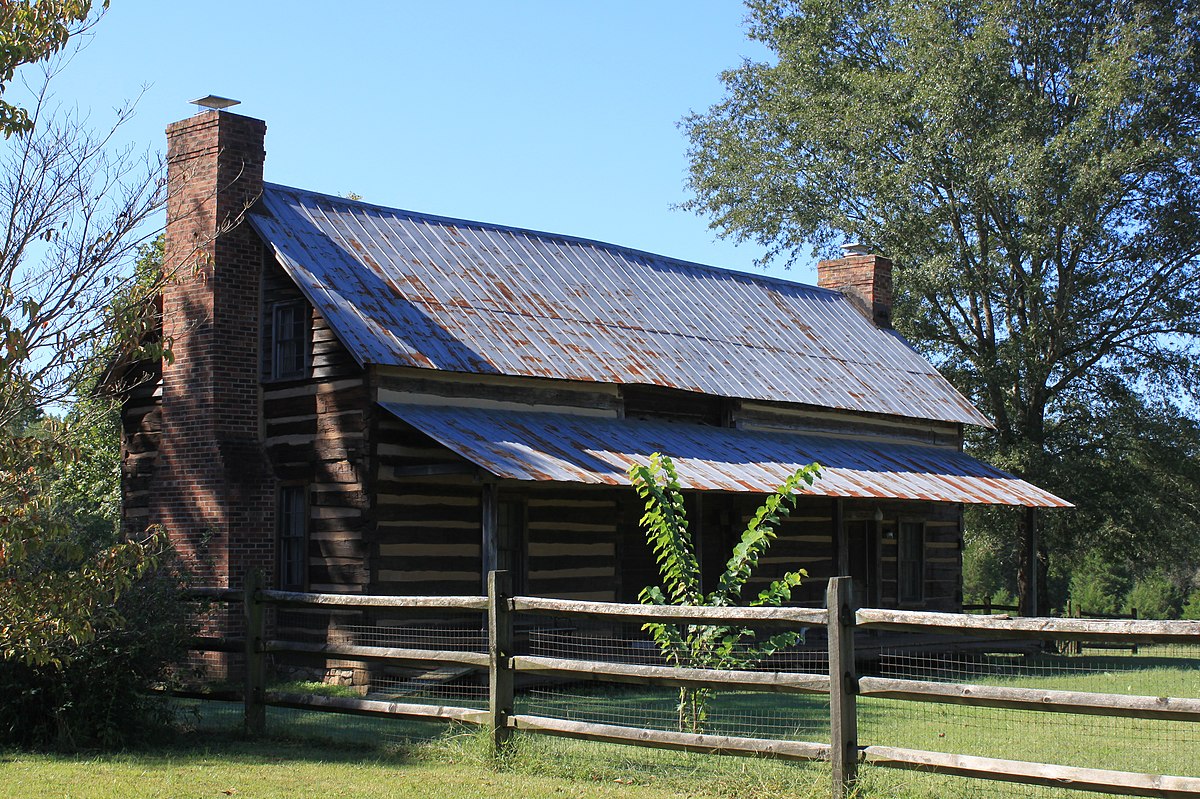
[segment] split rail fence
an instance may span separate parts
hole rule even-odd
[[[1015,618],[851,607],[850,578],[838,577],[829,582],[826,610],[789,607],[688,607],[592,602],[511,596],[507,572],[490,573],[487,596],[373,596],[296,593],[263,589],[253,576],[243,590],[200,589],[195,595],[244,605],[247,634],[242,641],[197,640],[196,650],[243,651],[246,659],[244,702],[247,733],[264,732],[267,706],[411,719],[453,721],[489,727],[494,744],[501,748],[516,731],[666,749],[830,763],[833,797],[850,796],[860,764],[1130,796],[1200,797],[1200,778],[1086,768],[859,743],[856,702],[859,697],[1140,719],[1200,722],[1200,699],[1121,695],[989,685],[956,684],[860,675],[855,672],[855,630],[872,630],[969,635],[981,638],[1105,642],[1116,645],[1198,642],[1200,622],[1097,620],[1070,618]],[[829,695],[831,744],[684,732],[578,721],[514,712],[514,682],[518,673],[601,682],[746,691]],[[819,627],[828,631],[828,673],[815,674],[675,667],[517,654],[514,644],[515,620],[528,615],[635,623],[655,622],[682,625],[740,625],[777,630]],[[488,671],[488,709],[277,692],[267,690],[267,656],[291,654],[366,661],[466,666]],[[478,652],[272,640],[266,637],[266,606],[336,609],[378,608],[487,614],[488,653]]]

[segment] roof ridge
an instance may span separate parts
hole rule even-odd
[[[839,291],[788,279],[680,259],[675,257],[605,241],[578,236],[498,223],[494,223],[416,211],[300,188],[265,181],[263,185],[267,188],[325,198],[336,202],[403,214],[413,218],[439,223],[446,223],[528,235],[576,244],[589,245],[670,264],[705,270],[721,275],[744,279],[750,282],[774,284],[821,294],[843,296]]]

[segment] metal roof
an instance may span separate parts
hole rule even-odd
[[[589,240],[409,212],[268,184],[249,221],[360,363],[600,382],[658,385],[721,396],[774,401],[987,426],[991,424],[894,331],[877,329],[840,292],[694,264]]]
[[[764,493],[775,490],[795,469],[816,461],[822,465],[822,476],[805,494],[835,497],[878,498],[1039,507],[1072,507],[1070,503],[1020,479],[971,458],[956,449],[785,432],[750,431],[693,424],[381,402],[385,409],[498,478],[617,485],[630,485],[626,472],[632,463],[645,463],[652,452],[662,453],[673,458],[684,488]]]

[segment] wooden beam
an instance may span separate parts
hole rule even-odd
[[[1085,790],[1123,795],[1155,797],[1200,797],[1200,778],[1157,775],[1074,767],[878,746],[867,746],[862,753],[864,762],[877,766],[905,769],[1066,789]]]
[[[1023,615],[1035,617],[1039,615],[1038,593],[1039,573],[1038,546],[1038,527],[1037,508],[1028,506],[1025,510],[1026,546],[1025,558],[1028,577],[1026,584],[1026,596],[1022,598]]]
[[[499,508],[497,484],[493,481],[486,481],[481,485],[480,494],[481,530],[481,566],[482,592],[487,595],[489,588],[489,574],[499,568]]]
[[[381,607],[444,611],[458,610],[467,611],[487,611],[487,598],[482,596],[383,596],[352,594],[326,594],[290,592],[267,590],[259,592],[261,599],[266,603],[296,606],[323,607],[335,606],[360,608]]]
[[[739,670],[684,668],[665,666],[624,664],[535,656],[517,656],[512,658],[512,668],[516,671],[554,676],[566,674],[583,675],[605,682],[715,688],[725,690],[742,690],[784,693],[828,693],[829,681],[827,675]]]
[[[833,799],[844,799],[854,794],[857,777],[858,751],[856,697],[858,690],[855,661],[854,640],[855,621],[850,577],[835,577],[830,580],[827,588],[830,709],[831,774]]]
[[[207,599],[230,602],[242,602],[245,592],[241,589],[234,589],[203,587],[185,588],[182,593],[184,599],[191,600]]]
[[[421,477],[447,475],[472,475],[479,472],[479,467],[474,464],[467,462],[460,463],[456,462],[421,464],[394,467],[394,476],[399,477]]]
[[[836,576],[850,576],[850,571],[849,542],[848,543],[844,514],[844,499],[835,497],[832,501],[832,516],[833,528],[832,535],[836,564]]]
[[[490,665],[488,655],[480,652],[364,646],[352,645],[281,641],[272,640],[265,643],[262,650],[267,653],[281,653],[335,656],[368,661],[403,661],[423,663],[454,663],[486,668]]]
[[[689,751],[702,753],[776,758],[807,761],[828,759],[830,748],[827,744],[665,731],[574,721],[530,715],[516,715],[510,718],[511,725],[518,730],[557,736],[655,748]]]
[[[265,730],[266,720],[264,698],[266,679],[266,660],[262,645],[265,632],[265,617],[264,606],[258,594],[263,583],[263,576],[260,571],[254,570],[246,574],[243,605],[245,629],[244,645],[245,659],[244,692],[244,725],[246,734],[252,736],[261,735]]]
[[[1196,643],[1200,638],[1200,621],[1108,620],[1056,618],[1015,618],[1005,615],[997,616],[880,609],[859,609],[856,614],[859,627],[932,633],[974,635],[999,638],[1082,640],[1109,640],[1115,642],[1132,642]]]
[[[562,616],[583,616],[644,622],[667,621],[674,623],[721,625],[739,624],[789,627],[824,626],[828,620],[825,610],[794,607],[730,607],[647,605],[629,603],[587,602],[529,597],[515,597],[512,605],[517,612]]]
[[[509,721],[514,712],[514,693],[515,681],[511,661],[514,654],[514,626],[511,605],[511,574],[506,571],[492,571],[487,574],[489,606],[488,626],[489,654],[489,722],[491,729],[493,753],[498,753],[508,746],[512,733]]]
[[[1102,716],[1200,722],[1200,699],[1157,697],[964,684],[942,684],[911,680],[871,677],[863,677],[859,679],[859,695],[902,700]]]
[[[272,691],[267,694],[267,706],[328,711],[360,715],[391,718],[434,719],[479,724],[486,723],[487,713],[476,709],[448,706],[403,703],[342,697],[320,696],[308,694],[294,694]]]

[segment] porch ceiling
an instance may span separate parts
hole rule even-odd
[[[1071,507],[1071,503],[953,449],[788,432],[769,432],[713,427],[684,423],[632,420],[591,416],[393,403],[380,403],[391,413],[497,477],[521,480],[630,485],[626,472],[634,462],[645,463],[651,453],[660,452],[673,458],[684,488],[765,493],[774,490],[795,469],[815,461],[822,465],[822,477],[803,493],[819,496],[916,500],[1038,507]]]

